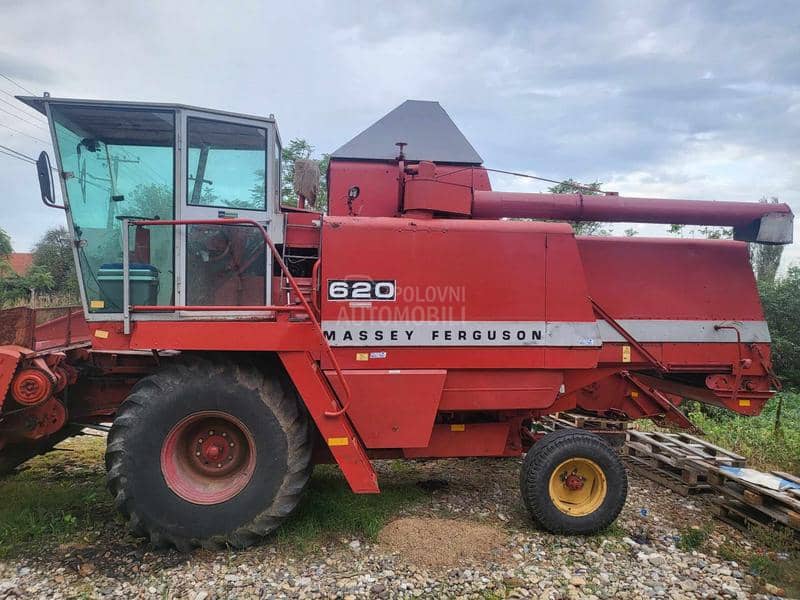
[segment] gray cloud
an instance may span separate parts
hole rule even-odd
[[[44,9],[11,2],[2,8],[0,69],[35,90],[66,96],[175,101],[252,113],[276,113],[283,137],[306,137],[321,151],[330,151],[407,98],[440,100],[490,166],[533,171],[548,177],[611,181],[624,193],[751,200],[775,194],[792,203],[800,199],[800,56],[797,33],[800,29],[800,6],[795,2],[546,2],[471,1],[366,3],[355,1],[289,3],[147,2],[120,4],[76,0],[70,3],[50,2]],[[0,155],[1,201],[21,220],[0,222],[24,248],[58,215],[31,206],[32,169]],[[0,129],[0,141],[33,155],[42,144]],[[23,124],[0,113],[0,122],[36,135]],[[5,81],[0,89],[15,91]]]

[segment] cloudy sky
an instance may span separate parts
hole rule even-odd
[[[256,114],[276,114],[283,139],[305,137],[321,152],[328,153],[407,98],[440,101],[490,167],[527,172],[551,178],[604,182],[604,187],[628,195],[755,201],[763,196],[778,196],[800,212],[800,3],[791,1],[715,2],[510,2],[496,1],[356,2],[351,0],[290,2],[148,1],[126,3],[79,0],[29,3],[0,0],[0,72],[35,92],[49,91],[53,96],[177,102]],[[17,250],[26,251],[49,225],[61,223],[64,214],[41,206],[33,166],[0,154],[0,225],[10,233]],[[48,145],[30,137],[48,139],[41,119],[9,96],[23,91],[0,77],[0,143],[32,156]],[[544,186],[528,180],[494,177],[496,189],[540,191]],[[800,248],[791,247],[787,259],[800,262]],[[662,226],[640,228],[646,234],[662,233]]]

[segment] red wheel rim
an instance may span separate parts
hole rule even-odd
[[[243,490],[252,478],[255,469],[256,455],[254,439],[247,427],[239,420],[231,415],[220,411],[204,411],[189,415],[172,428],[165,438],[161,452],[161,470],[168,487],[181,498],[195,504],[207,505],[216,504],[229,500]]]

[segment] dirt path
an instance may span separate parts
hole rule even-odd
[[[0,598],[185,598],[199,600],[214,598],[389,598],[401,597],[496,598],[752,598],[763,588],[747,566],[730,559],[738,553],[757,551],[755,544],[724,524],[713,522],[707,498],[685,498],[632,474],[628,502],[618,522],[607,533],[585,539],[552,536],[533,527],[523,509],[517,489],[519,460],[470,460],[396,464],[379,462],[381,485],[419,490],[419,481],[426,482],[417,500],[395,510],[389,525],[374,538],[319,534],[304,550],[276,539],[246,551],[211,553],[200,550],[188,555],[170,551],[156,551],[126,534],[120,522],[112,518],[90,525],[70,543],[42,547],[38,555],[0,561]],[[700,528],[691,548],[682,539],[693,525]],[[50,465],[71,460],[69,453]],[[54,472],[69,476],[68,466]],[[100,476],[101,464],[91,466]]]

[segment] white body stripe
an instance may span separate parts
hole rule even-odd
[[[769,343],[771,339],[766,321],[735,321],[687,320],[621,320],[617,322],[638,342],[669,342],[702,343],[736,342],[737,338],[735,330],[729,329],[714,330],[716,325],[728,325],[735,326],[739,331],[742,342],[753,343]],[[624,342],[624,338],[604,320],[598,322],[601,337],[604,342]]]
[[[600,347],[603,342],[625,342],[624,338],[604,320],[595,322],[495,321],[361,321],[329,320],[322,323],[322,328],[331,346],[354,347],[451,346],[484,347],[500,346]],[[742,342],[770,342],[768,327],[765,321],[748,321],[740,322],[697,320],[619,320],[620,325],[638,342],[669,342],[702,343],[736,342],[736,333],[729,329],[715,330],[713,326],[724,324],[734,325],[739,329]]]

